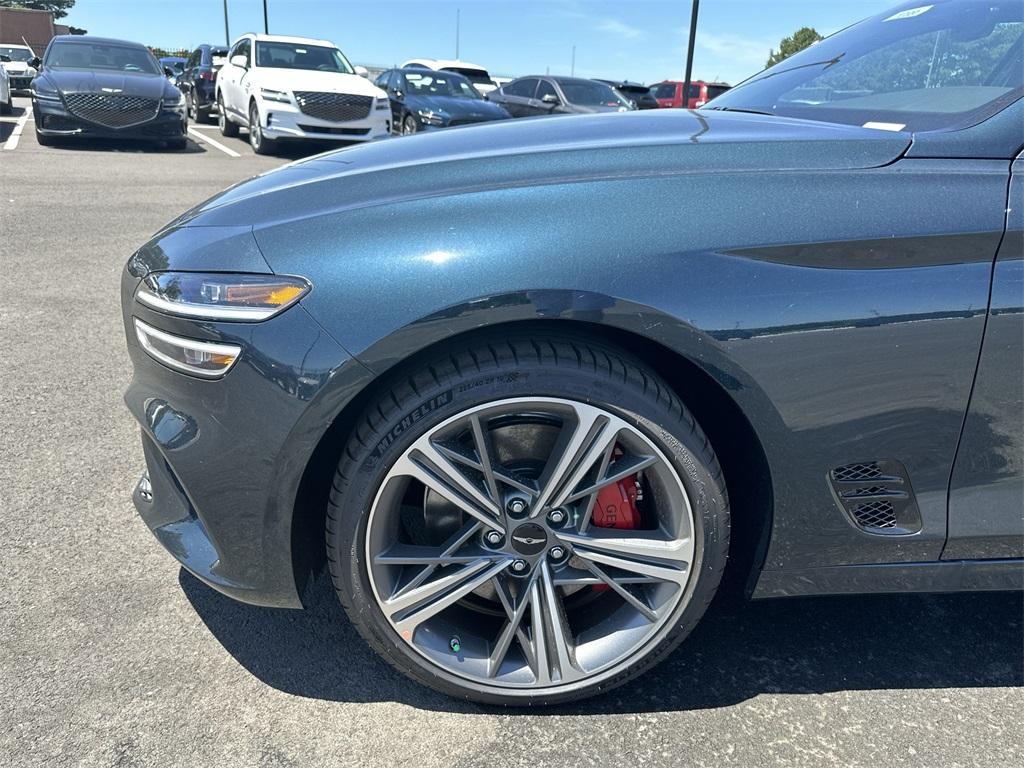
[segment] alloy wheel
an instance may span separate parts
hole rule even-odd
[[[400,639],[435,666],[475,687],[529,695],[541,689],[585,687],[617,673],[653,649],[685,607],[695,554],[694,518],[686,490],[671,462],[652,440],[632,423],[603,408],[562,398],[509,398],[470,408],[427,431],[399,456],[382,481],[368,516],[365,543],[368,576],[376,602],[385,619]],[[640,519],[628,528],[611,521],[597,505],[608,491],[632,486]]]

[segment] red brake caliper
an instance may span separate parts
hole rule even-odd
[[[636,529],[640,524],[640,513],[637,507],[639,492],[638,475],[634,474],[622,479],[616,483],[606,486],[599,491],[592,514],[592,525],[603,528]],[[602,591],[609,589],[606,584],[593,585],[593,590]],[[617,445],[613,453],[613,458],[617,460],[623,453]]]

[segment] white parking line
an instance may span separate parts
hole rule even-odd
[[[15,149],[18,145],[24,127],[31,113],[26,110],[17,121],[11,134],[7,139],[3,146],[3,150],[7,151]]]
[[[193,127],[189,125],[188,132],[200,140],[209,144],[215,148],[232,157],[240,157],[240,154],[232,149],[203,134]]]

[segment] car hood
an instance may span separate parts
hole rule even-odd
[[[462,118],[477,116],[484,116],[491,117],[498,116],[503,117],[507,116],[507,112],[500,105],[481,99],[475,99],[446,96],[406,96],[405,105],[413,109],[441,112],[450,116]]]
[[[104,93],[118,93],[128,96],[135,96],[154,99],[161,99],[168,88],[168,82],[163,74],[111,72],[99,70],[57,69],[47,68],[44,73],[45,81],[61,92]]]
[[[6,70],[9,75],[20,75],[26,72],[29,68],[27,62],[17,62],[13,61],[11,62],[6,62],[0,63],[0,67]]]
[[[311,91],[349,94],[383,98],[386,94],[365,78],[357,75],[315,71],[311,70],[298,70],[260,67],[256,71],[259,87],[288,92],[297,91]]]
[[[261,226],[350,209],[491,189],[634,177],[774,170],[854,169],[884,166],[900,156],[910,144],[911,135],[847,126],[741,113],[675,110],[648,110],[609,115],[571,115],[557,119],[541,118],[489,122],[466,130],[427,133],[343,149],[299,161],[238,184],[194,208],[171,224]]]

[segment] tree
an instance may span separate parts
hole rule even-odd
[[[75,0],[0,0],[0,7],[19,8],[48,11],[52,12],[54,20],[60,19],[66,16],[68,12],[75,3]]]
[[[773,48],[770,52],[766,67],[770,67],[817,42],[825,39],[814,28],[803,27],[790,36],[783,39],[777,52]]]

